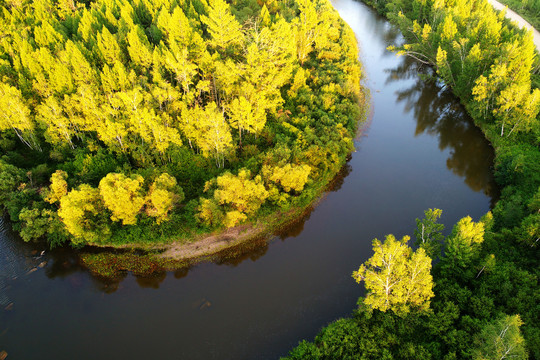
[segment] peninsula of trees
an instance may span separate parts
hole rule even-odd
[[[113,0],[82,1],[66,0],[2,0],[0,20],[0,202],[25,241],[46,238],[52,247],[66,242],[76,246],[161,243],[222,227],[230,227],[309,204],[340,169],[351,150],[360,114],[360,69],[355,37],[327,0],[258,1],[254,0]]]

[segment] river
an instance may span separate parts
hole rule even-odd
[[[350,314],[363,290],[350,276],[371,254],[371,240],[391,233],[400,236],[413,233],[416,218],[422,216],[425,209],[436,207],[444,210],[442,220],[449,227],[463,216],[470,215],[477,221],[490,208],[496,193],[491,172],[493,150],[472,123],[457,100],[440,84],[422,82],[416,74],[429,71],[408,58],[397,57],[386,50],[386,46],[402,41],[399,31],[363,4],[350,0],[335,0],[334,5],[357,34],[366,76],[365,84],[371,90],[372,114],[370,126],[356,142],[356,150],[320,204],[303,218],[268,242],[260,242],[243,255],[213,263],[203,263],[187,269],[140,279],[128,273],[122,280],[110,282],[94,278],[78,264],[77,252],[67,249],[48,251],[35,245],[24,244],[11,232],[7,223],[0,223],[0,351],[6,351],[9,359],[79,359],[275,359],[285,354],[303,338],[312,339],[321,327],[338,318]]]

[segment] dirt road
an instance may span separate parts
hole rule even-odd
[[[529,23],[518,14],[508,8],[506,12],[506,17],[514,21],[521,27],[525,27],[533,30],[533,40],[535,45],[540,53],[540,32],[532,27]],[[504,5],[499,2],[495,0],[487,0],[495,9],[500,10],[504,9],[506,5]]]

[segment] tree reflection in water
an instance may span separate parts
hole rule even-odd
[[[397,91],[397,102],[404,102],[406,112],[412,111],[416,120],[415,136],[426,134],[438,138],[439,150],[449,150],[450,155],[446,162],[447,167],[455,174],[463,178],[466,184],[474,191],[482,191],[491,198],[491,206],[495,205],[498,195],[498,190],[494,180],[493,171],[494,152],[489,142],[485,140],[481,132],[474,124],[464,108],[448,88],[435,79],[435,75],[433,69],[422,65],[410,58],[405,58],[399,67],[388,70],[387,84],[416,78],[414,85],[408,88]],[[420,73],[420,78],[416,75]]]

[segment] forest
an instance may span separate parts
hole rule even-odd
[[[399,240],[389,234],[384,241],[373,240],[373,256],[351,275],[366,287],[366,296],[358,299],[358,307],[350,318],[340,319],[323,328],[312,342],[303,341],[288,354],[288,359],[540,359],[540,293],[539,289],[540,209],[540,61],[529,33],[516,27],[485,0],[371,0],[367,2],[399,27],[406,39],[406,44],[389,49],[399,54],[412,57],[436,70],[438,78],[425,81],[442,81],[460,100],[494,148],[496,156],[494,167],[495,177],[502,194],[493,209],[477,222],[468,217],[461,219],[447,237],[443,235],[444,226],[437,221],[443,213],[440,209],[426,209],[424,218],[417,219],[413,246],[408,236]]]
[[[221,0],[108,0],[86,1],[62,0],[2,0],[0,22],[0,135],[0,203],[24,241],[45,239],[51,247],[67,244],[74,246],[151,245],[175,241],[189,241],[202,234],[247,223],[263,225],[265,218],[309,205],[324,189],[351,153],[362,109],[361,74],[356,38],[327,0],[274,1],[236,0],[231,3]]]

